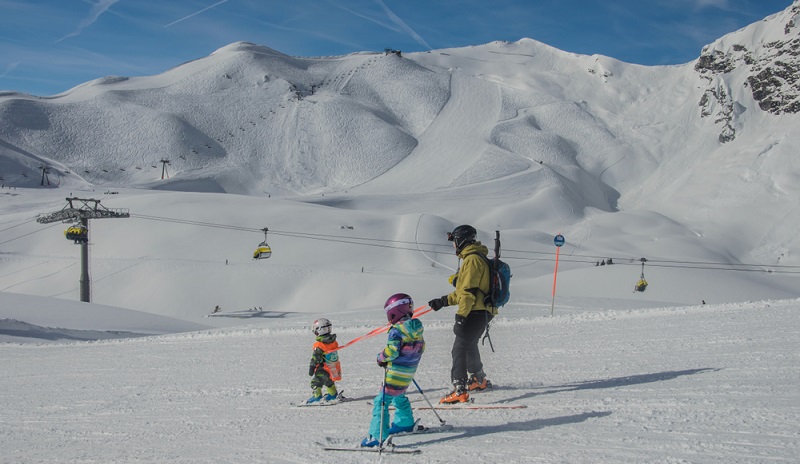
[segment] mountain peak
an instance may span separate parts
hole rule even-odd
[[[760,109],[773,114],[800,113],[800,1],[796,1],[785,10],[723,37],[703,48],[701,55],[697,60],[694,68],[708,84],[699,104],[701,108],[701,116],[709,116],[715,113],[715,121],[723,126],[718,140],[728,143],[736,137],[734,107],[741,103],[739,99],[752,98]],[[716,103],[716,111],[711,108],[711,102]]]
[[[285,56],[284,54],[265,46],[245,41],[238,41],[222,47],[211,53],[211,55],[216,55],[224,53],[245,52],[274,55],[280,55]]]

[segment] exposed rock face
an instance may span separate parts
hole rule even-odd
[[[735,137],[736,132],[732,124],[734,116],[734,103],[729,94],[724,87],[720,86],[719,87],[707,89],[701,98],[700,104],[701,108],[701,117],[711,116],[713,112],[710,107],[712,99],[717,102],[717,109],[715,124],[722,124],[722,128],[718,138],[721,143],[732,141]]]
[[[773,114],[792,113],[800,112],[800,30],[797,26],[796,19],[800,14],[800,2],[795,2],[788,11],[788,18],[782,26],[785,40],[777,40],[763,44],[757,54],[740,44],[734,44],[727,51],[705,48],[695,64],[695,70],[710,83],[699,103],[702,117],[715,116],[715,122],[723,126],[718,139],[723,143],[734,139],[736,134],[732,123],[734,116],[733,110],[735,102],[731,99],[731,92],[726,90],[724,86],[725,79],[713,79],[740,69],[746,73],[744,85],[749,88],[760,109]]]
[[[766,65],[757,74],[749,76],[747,80],[754,98],[759,102],[759,107],[763,110],[774,114],[789,113],[797,113],[800,109],[800,58],[800,37],[787,42],[782,42],[771,44],[776,52],[774,61]]]

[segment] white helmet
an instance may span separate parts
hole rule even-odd
[[[313,328],[314,334],[318,336],[330,334],[332,325],[328,319],[324,318],[316,319],[313,324]]]

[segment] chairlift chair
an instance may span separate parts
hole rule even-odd
[[[80,224],[73,224],[67,228],[64,232],[66,239],[71,240],[76,244],[84,243],[88,243],[88,229]]]
[[[267,237],[268,227],[261,230],[263,230],[265,234],[265,240],[259,244],[253,254],[253,259],[265,259],[270,257],[272,252],[270,247],[267,242]]]
[[[645,278],[644,271],[644,265],[647,260],[644,257],[640,260],[642,264],[642,270],[641,274],[640,279],[636,284],[634,290],[635,291],[640,292],[644,292],[649,284]]]

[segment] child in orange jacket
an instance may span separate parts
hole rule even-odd
[[[305,402],[309,404],[314,403],[339,401],[341,398],[334,383],[341,380],[341,367],[338,355],[339,344],[336,340],[336,334],[332,333],[332,323],[327,319],[321,318],[314,321],[313,329],[316,336],[309,368],[309,374],[312,378],[310,384],[314,395]],[[326,390],[326,395],[321,394],[324,386]]]

